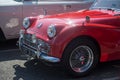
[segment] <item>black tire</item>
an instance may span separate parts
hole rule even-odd
[[[80,76],[84,76],[88,74],[92,71],[93,71],[93,70],[96,66],[98,64],[100,55],[99,50],[95,43],[93,41],[86,38],[81,38],[83,39],[77,39],[71,42],[65,50],[63,56],[63,58],[62,59],[65,70],[67,70],[68,73],[73,75],[74,76],[78,76],[76,77]]]
[[[2,31],[0,27],[0,41],[5,41],[6,39],[3,32]]]

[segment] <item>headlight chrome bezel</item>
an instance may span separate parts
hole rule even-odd
[[[27,18],[24,18],[23,22],[23,26],[25,29],[29,28],[29,27],[31,23],[30,22],[30,18],[26,17]]]
[[[55,25],[51,24],[52,25],[48,26],[47,34],[49,38],[52,38],[56,36],[56,31],[57,33]]]

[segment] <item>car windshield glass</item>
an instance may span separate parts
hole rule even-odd
[[[120,0],[96,0],[96,2],[94,3],[90,9],[107,9],[116,10],[120,10]]]

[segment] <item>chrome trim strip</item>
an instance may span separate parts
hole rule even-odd
[[[50,62],[56,63],[61,61],[59,60],[61,59],[54,57],[48,56],[43,54],[41,54],[40,57],[40,59]]]
[[[27,45],[22,45],[22,47],[26,48],[25,51],[26,49],[35,53],[36,50],[32,49],[32,48],[25,46]]]
[[[25,43],[22,43],[26,46],[32,48],[32,49],[37,50],[34,46],[33,48],[32,46]]]
[[[44,53],[40,53],[39,56],[39,58],[37,59],[39,59],[50,62],[55,63],[60,62],[60,59],[58,58],[46,55]],[[37,51],[35,50],[33,50],[25,45],[21,45],[22,48],[23,46],[24,50],[28,49],[27,50],[34,52],[35,53],[31,53],[32,55],[37,56],[36,52],[37,54]],[[29,56],[29,53],[28,54]],[[26,48],[26,49],[25,49],[25,48]]]
[[[40,53],[39,55],[39,59],[44,60],[50,62],[57,63],[55,62],[60,62],[60,59],[58,58],[53,57],[43,54],[45,53]],[[33,52],[35,52],[32,54],[37,56],[36,52],[37,53],[38,52],[31,49],[24,45],[24,47],[32,51]]]

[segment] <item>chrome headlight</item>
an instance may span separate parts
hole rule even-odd
[[[55,36],[56,34],[56,30],[55,25],[50,25],[48,28],[47,33],[50,38],[56,37]]]
[[[30,20],[27,16],[26,18],[24,18],[23,22],[23,26],[26,30],[30,25]]]

